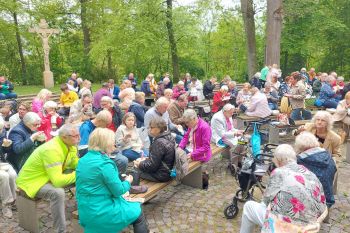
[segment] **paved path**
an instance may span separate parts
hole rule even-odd
[[[241,219],[242,203],[240,206],[240,213],[234,220],[227,220],[223,214],[223,210],[232,198],[237,187],[237,183],[226,168],[227,161],[217,156],[208,164],[207,168],[210,174],[210,185],[208,191],[191,188],[184,185],[170,186],[159,194],[158,196],[143,206],[150,228],[152,232],[198,232],[203,233],[208,232],[239,232],[239,228]],[[330,224],[323,224],[320,232],[325,233],[350,232],[350,184],[349,180],[350,176],[350,164],[341,161],[339,168],[338,194],[336,197],[336,203],[331,211],[330,218]],[[21,233],[27,232],[18,226],[17,213],[15,211],[12,219],[6,219],[0,216],[0,233]],[[38,211],[41,215],[42,231],[46,233],[52,232],[52,220],[48,204],[42,201],[39,205]],[[71,212],[76,209],[75,203],[74,199],[67,199],[66,207],[67,216],[68,232],[72,232],[71,223]],[[131,228],[123,232],[132,232]]]

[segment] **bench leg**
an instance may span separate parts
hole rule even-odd
[[[270,124],[269,127],[269,143],[276,144],[280,143],[279,142],[279,129]]]
[[[36,201],[31,200],[22,196],[18,196],[17,199],[17,205],[19,222],[19,226],[20,226],[26,230],[31,232],[34,233],[39,233],[39,219],[37,213],[37,205]]]
[[[202,166],[200,166],[197,168],[189,174],[183,178],[181,182],[186,185],[196,188],[200,188],[201,189],[203,188],[202,179]]]
[[[72,221],[73,232],[76,233],[84,233],[84,232],[83,228],[79,225],[78,219],[73,218]]]
[[[237,129],[242,130],[244,129],[244,120],[238,118],[237,121]]]
[[[350,140],[348,139],[346,139],[346,162],[349,163],[350,163]]]

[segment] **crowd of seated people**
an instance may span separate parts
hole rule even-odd
[[[1,109],[0,128],[1,157],[0,180],[8,179],[1,186],[3,194],[1,198],[4,216],[12,217],[11,208],[16,198],[15,185],[30,198],[36,197],[46,199],[51,202],[51,212],[54,219],[53,227],[60,232],[65,232],[65,193],[63,188],[76,183],[80,223],[87,232],[94,232],[96,228],[109,232],[117,232],[132,223],[135,232],[148,232],[147,224],[139,204],[130,203],[121,197],[127,192],[140,193],[148,191],[136,182],[137,173],[141,178],[155,182],[166,182],[172,179],[168,170],[174,167],[176,144],[185,151],[191,161],[209,162],[212,156],[211,143],[237,150],[237,139],[243,132],[235,128],[233,114],[238,111],[249,116],[265,118],[278,108],[278,104],[282,97],[287,98],[292,110],[290,117],[295,120],[310,119],[310,122],[296,131],[297,137],[295,147],[298,155],[288,145],[282,145],[276,150],[274,161],[277,168],[272,174],[264,195],[264,203],[246,202],[243,213],[241,232],[251,232],[254,224],[266,227],[273,227],[262,223],[268,221],[272,224],[277,221],[275,215],[283,215],[292,224],[303,227],[316,220],[324,211],[326,204],[329,208],[334,202],[331,181],[337,168],[332,158],[340,156],[341,137],[332,129],[333,121],[341,121],[349,125],[347,121],[350,98],[342,79],[336,79],[334,74],[316,74],[314,70],[297,72],[293,72],[282,81],[281,72],[276,66],[256,74],[250,84],[246,82],[240,91],[230,76],[226,76],[217,91],[217,78],[213,75],[203,86],[201,81],[187,73],[173,88],[170,75],[166,74],[158,85],[153,74],[149,74],[142,83],[140,91],[135,84],[137,79],[132,73],[118,86],[113,79],[108,80],[97,92],[91,92],[91,81],[79,79],[75,73],[62,85],[59,103],[52,101],[52,92],[46,89],[41,90],[32,102],[21,102],[15,107],[6,102]],[[337,108],[335,115],[322,111],[317,112],[311,121],[311,112],[306,109],[305,103],[308,86],[316,87],[320,82],[319,99],[334,100],[330,105]],[[199,101],[205,99],[213,99],[211,110],[214,114],[210,123],[198,116],[195,110],[187,108],[189,101]],[[291,206],[299,204],[303,199],[306,210],[301,217],[287,211]],[[157,97],[153,107],[145,106],[145,97]],[[125,178],[122,174],[128,174],[128,164],[132,160],[135,170]],[[295,198],[296,202],[286,204],[284,196]],[[319,190],[316,200],[307,190]],[[315,162],[322,162],[323,170],[315,167]],[[291,183],[287,181],[296,176],[301,177]],[[103,211],[95,205],[106,206]],[[320,175],[323,172],[327,174],[327,179]],[[317,212],[309,211],[317,207]],[[10,99],[14,96],[4,94]],[[7,88],[10,94],[13,88]],[[269,215],[263,215],[267,210]],[[343,94],[345,99],[341,100]],[[309,142],[307,147],[305,141]]]

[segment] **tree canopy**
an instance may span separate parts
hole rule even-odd
[[[174,73],[172,44],[176,42],[176,53],[180,76],[188,72],[201,79],[206,79],[215,74],[220,79],[227,74],[238,81],[244,81],[248,76],[248,69],[246,37],[240,5],[233,8],[223,7],[220,0],[196,0],[193,5],[181,6],[175,1],[151,0],[25,0],[0,0],[0,74],[5,75],[13,81],[25,84],[42,84],[43,52],[40,38],[27,30],[37,25],[41,18],[45,18],[50,27],[60,29],[60,34],[50,38],[50,64],[56,83],[64,82],[74,70],[82,77],[97,82],[111,78],[119,80],[130,71],[142,80],[148,73],[155,73],[157,78],[166,72]],[[281,39],[281,68],[284,74],[305,67],[327,72],[334,70],[346,77],[350,77],[350,48],[347,43],[350,39],[350,5],[347,0],[283,0],[283,23]],[[256,54],[257,72],[264,66],[265,57],[266,1],[254,0],[256,32]],[[172,24],[173,42],[169,34],[169,18]],[[172,1],[171,19],[167,5]]]

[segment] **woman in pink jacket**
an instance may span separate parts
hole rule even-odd
[[[173,94],[172,98],[176,100],[179,96],[186,93],[185,86],[184,88],[184,83],[183,81],[179,81],[175,87],[173,89]]]
[[[40,90],[36,97],[33,99],[32,106],[32,111],[38,113],[42,111],[43,110],[43,106],[45,103],[45,102],[49,101],[52,95],[52,92],[46,89],[41,89],[43,90]]]
[[[205,162],[209,161],[212,155],[211,153],[210,142],[212,133],[210,127],[207,122],[198,117],[195,111],[191,109],[186,109],[183,115],[184,121],[188,128],[188,129],[180,143],[179,147],[187,151],[190,158],[195,161],[200,161]]]

